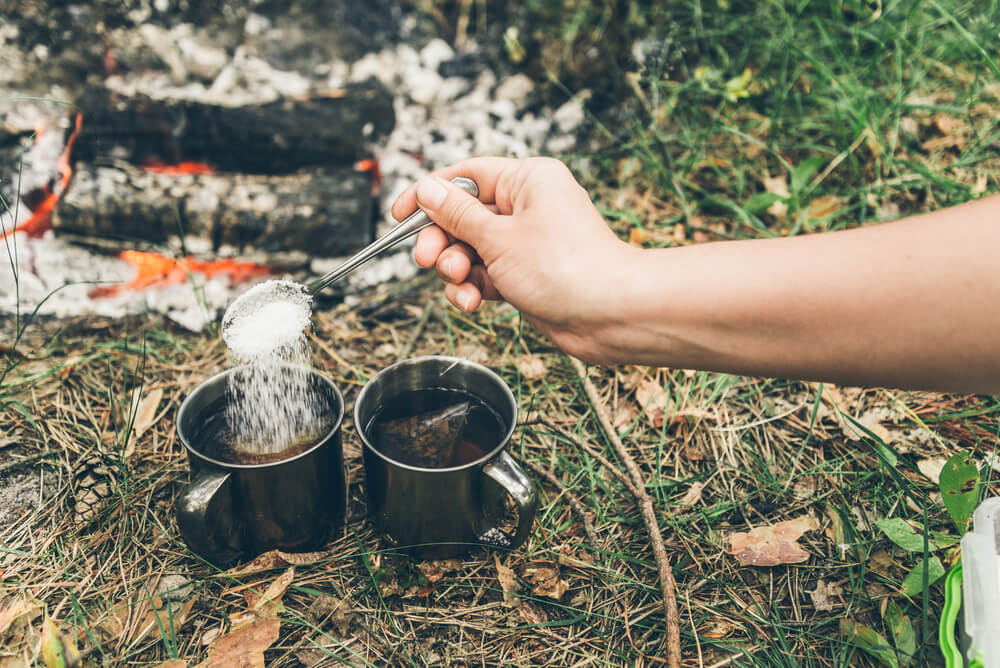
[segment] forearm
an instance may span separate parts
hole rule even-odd
[[[674,249],[641,251],[623,278],[631,287],[624,292],[614,344],[622,358],[649,364],[863,385],[979,392],[1000,392],[1000,198],[996,197],[903,221],[844,232],[791,238],[718,243]]]

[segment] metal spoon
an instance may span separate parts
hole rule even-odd
[[[279,300],[297,300],[305,293],[309,299],[323,289],[371,259],[434,223],[425,213],[418,209],[387,233],[348,259],[337,268],[323,276],[305,285],[293,281],[281,280],[270,280],[255,286],[235,299],[224,314],[222,323],[224,339],[236,324],[238,325],[264,305]],[[474,197],[478,197],[478,185],[469,178],[457,177],[451,181]]]
[[[418,209],[407,217],[391,230],[351,257],[338,267],[325,275],[307,284],[306,289],[309,294],[314,295],[323,289],[346,275],[361,265],[423,229],[434,223],[423,211]],[[478,186],[473,180],[462,177],[454,177],[452,182],[474,197],[478,197]]]

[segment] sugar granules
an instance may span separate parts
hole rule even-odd
[[[312,314],[312,298],[302,285],[291,281],[271,280],[255,286],[235,300],[223,317],[222,335],[238,367],[231,378],[227,420],[234,438],[233,448],[253,454],[274,454],[317,435],[321,426],[320,403],[310,384],[306,332]]]

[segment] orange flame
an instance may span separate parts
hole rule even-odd
[[[250,262],[241,262],[231,259],[204,261],[186,257],[172,258],[157,253],[129,250],[120,253],[119,257],[134,266],[138,272],[131,280],[122,284],[110,286],[100,286],[90,291],[90,296],[96,298],[114,296],[130,290],[142,290],[149,287],[186,282],[190,274],[198,273],[210,278],[220,274],[228,274],[233,282],[240,282],[256,277],[271,274],[270,268]]]
[[[16,231],[22,231],[35,238],[39,237],[51,228],[51,215],[62,194],[68,184],[72,174],[72,169],[70,165],[70,155],[73,144],[82,126],[82,114],[76,113],[75,127],[68,139],[66,145],[57,162],[57,167],[61,176],[57,190],[50,190],[44,200],[33,210],[32,215],[28,220],[4,233],[0,239],[5,238]]]
[[[146,170],[158,173],[171,175],[184,174],[215,174],[214,168],[207,164],[193,161],[183,161],[173,165],[169,165],[158,160],[152,159],[145,162],[143,166]]]
[[[354,165],[355,170],[361,172],[371,172],[372,180],[371,197],[377,197],[381,189],[383,178],[378,160],[373,158],[358,160]]]

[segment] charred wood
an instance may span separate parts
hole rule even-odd
[[[168,175],[149,171],[123,162],[99,166],[77,163],[70,186],[57,206],[52,221],[57,234],[69,233],[81,236],[122,241],[123,248],[134,242],[175,246],[199,240],[198,246],[271,252],[302,251],[313,257],[334,257],[355,251],[372,241],[374,207],[370,174],[349,167],[307,170],[285,175],[211,174]]]
[[[74,160],[88,162],[111,158],[124,160],[141,165],[153,161],[169,164],[192,161],[205,163],[221,171],[267,174],[289,173],[303,167],[347,164],[365,156],[365,147],[391,131],[395,119],[391,92],[373,79],[305,99],[284,99],[265,104],[225,107],[184,100],[156,100],[143,96],[124,98],[106,89],[92,87],[77,102],[84,115],[83,127],[74,147]]]

